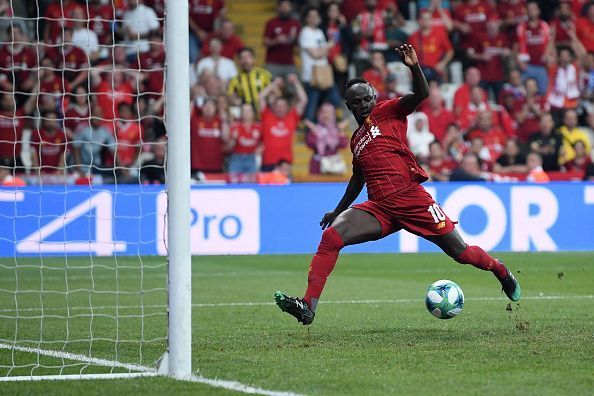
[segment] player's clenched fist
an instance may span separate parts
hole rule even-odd
[[[395,50],[401,57],[404,64],[410,67],[415,66],[418,62],[418,58],[416,52],[412,46],[407,44],[404,44],[399,47],[396,47]]]

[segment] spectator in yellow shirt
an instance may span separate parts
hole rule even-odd
[[[586,153],[590,153],[592,147],[589,136],[586,131],[578,126],[578,120],[576,110],[567,110],[563,119],[563,123],[559,129],[559,131],[563,138],[563,144],[561,148],[559,160],[560,166],[574,159],[575,155],[574,144],[578,141],[583,141],[586,149]]]

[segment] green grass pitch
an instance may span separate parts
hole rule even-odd
[[[193,269],[193,369],[204,377],[231,380],[266,389],[312,395],[460,394],[543,395],[587,395],[594,391],[594,253],[498,254],[512,268],[522,285],[524,299],[509,306],[495,278],[489,273],[455,263],[442,254],[342,255],[328,282],[312,326],[304,327],[272,304],[276,289],[299,296],[304,290],[310,256],[260,256],[194,257]],[[38,259],[20,259],[0,260],[0,344],[15,339],[23,346],[88,355],[151,367],[165,349],[166,321],[165,296],[166,269],[163,258],[142,257],[143,271],[138,258],[92,258],[67,259],[43,259],[43,268]],[[220,395],[236,393],[195,383],[179,382],[164,378],[145,379],[2,383],[1,394],[181,394]],[[0,376],[39,374],[108,372],[107,368],[81,364],[77,361],[0,349]],[[451,279],[461,286],[467,299],[461,315],[451,320],[437,320],[425,310],[423,299],[427,285],[439,279]]]

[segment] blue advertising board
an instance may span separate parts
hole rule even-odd
[[[51,255],[165,255],[167,251],[166,219],[167,195],[163,186],[53,186],[0,189],[0,257]],[[546,184],[512,183],[425,183],[425,187],[453,220],[459,221],[457,228],[468,242],[494,251],[559,251],[594,250],[594,183],[567,183]],[[321,233],[319,222],[324,213],[334,208],[344,191],[345,183],[321,183],[283,186],[257,186],[251,185],[194,187],[191,192],[191,237],[193,254],[250,254],[311,253],[316,249]],[[436,247],[421,238],[402,231],[382,240],[346,248],[347,252],[418,252],[437,251]],[[365,191],[357,201],[365,200]]]

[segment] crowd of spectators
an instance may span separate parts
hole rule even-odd
[[[354,123],[343,103],[343,85],[350,76],[361,75],[375,87],[379,101],[399,97],[411,88],[409,78],[393,48],[403,43],[413,44],[430,85],[430,96],[409,118],[407,134],[411,149],[433,180],[534,180],[594,178],[591,156],[594,124],[594,2],[579,0],[552,2],[509,0],[420,0],[416,2],[388,0],[359,0],[277,1],[277,14],[263,26],[262,47],[247,48],[226,14],[225,0],[189,0],[191,132],[191,171],[196,181],[223,174],[232,182],[287,183],[290,179],[296,135],[312,150],[310,174],[346,174],[349,170],[342,153]],[[164,122],[164,0],[39,0],[19,18],[14,15],[10,0],[0,0],[0,166],[5,183],[12,183],[16,175],[33,183],[37,179],[78,182],[163,183],[167,133]],[[265,64],[256,65],[256,51],[264,51]]]

